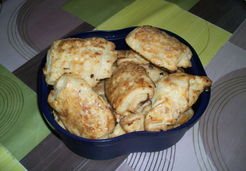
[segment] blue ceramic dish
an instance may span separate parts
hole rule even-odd
[[[38,96],[39,106],[42,113],[45,119],[51,128],[59,137],[63,141],[67,147],[77,154],[87,158],[100,160],[103,159],[109,159],[125,154],[133,152],[150,152],[159,151],[170,147],[178,142],[182,138],[186,131],[190,128],[197,122],[204,112],[208,104],[210,97],[210,90],[203,92],[200,96],[197,102],[193,106],[195,113],[193,117],[186,123],[176,128],[167,131],[155,132],[151,132],[145,131],[129,133],[114,138],[98,140],[88,139],[76,136],[70,133],[58,125],[53,116],[51,112],[52,110],[49,106],[47,102],[47,98],[51,87],[46,84],[44,76],[42,69],[44,67],[46,60],[45,56],[40,67],[38,78],[39,78],[38,89]],[[92,31],[80,33],[70,37],[79,38],[98,37],[102,37],[106,39],[115,43],[117,49],[129,49],[125,42],[125,38],[129,32],[130,32],[136,27],[133,27],[124,29],[112,31]],[[179,36],[169,31],[165,30],[168,34],[175,37],[180,41],[187,45],[191,50],[193,54],[191,61],[192,61],[192,67],[186,70],[186,72],[196,75],[202,75],[207,76],[197,54],[190,44],[183,39]]]

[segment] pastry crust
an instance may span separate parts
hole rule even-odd
[[[132,49],[140,54],[145,58],[157,66],[166,68],[171,71],[173,71],[177,70],[177,67],[191,67],[191,63],[190,61],[192,54],[191,50],[185,45],[178,40],[176,38],[169,35],[165,32],[160,30],[157,28],[150,26],[140,26],[135,29],[131,32],[130,32],[126,38],[127,43]]]
[[[134,113],[142,104],[142,102],[144,102],[152,97],[154,92],[154,84],[151,79],[150,79],[146,73],[145,69],[141,66],[134,63],[124,62],[126,63],[121,64],[113,74],[111,78],[107,79],[105,83],[105,88],[106,96],[108,99],[110,103],[118,114],[122,114],[128,111]]]
[[[145,68],[146,72],[153,82],[156,83],[163,77],[169,74],[165,71],[151,64],[147,64],[149,65],[141,65]]]
[[[131,132],[140,131],[144,131],[144,121],[145,115],[143,114],[131,114],[127,115],[120,120],[120,124],[123,129],[128,133]]]
[[[154,83],[156,82],[165,75],[167,74],[167,72],[155,66],[145,59],[141,55],[136,52],[135,52],[132,50],[118,50],[117,53],[117,60],[116,62],[118,66],[126,62],[129,62],[137,64],[143,66],[145,68],[146,72],[151,79]]]
[[[190,120],[194,114],[194,110],[191,108],[188,109],[188,110],[183,113],[180,114],[176,121],[176,122],[171,125],[168,125],[167,128],[168,130],[171,129],[175,128],[181,125],[182,125]]]
[[[188,110],[180,114],[180,115],[175,124],[175,127],[182,125],[190,120],[194,114],[194,110],[191,108],[188,109]]]
[[[138,64],[143,65],[149,64],[149,61],[147,60],[139,54],[138,53],[133,51],[134,50],[117,50],[117,65],[119,65],[124,62],[130,62]]]
[[[79,76],[85,80],[90,86],[95,86],[100,79],[109,78],[112,74],[112,65],[117,59],[114,42],[113,43],[102,38],[89,38],[83,39],[75,38],[71,38],[60,40],[55,41],[52,46],[48,53],[46,65],[43,71],[45,75],[46,81],[49,85],[54,85],[56,81],[60,77],[65,73],[70,73],[75,74]]]
[[[116,137],[122,135],[126,133],[122,128],[120,124],[118,123],[117,123],[112,133],[110,134],[109,135],[110,138]]]
[[[196,101],[201,93],[203,92],[205,88],[211,86],[211,80],[204,76],[197,76],[191,75],[184,73],[179,72],[179,73],[170,74],[164,77],[156,84],[155,93],[152,99],[152,109],[148,113],[145,120],[145,129],[149,131],[154,131],[167,130],[169,125],[175,124],[181,113],[183,113],[189,109]]]
[[[113,131],[115,125],[115,121],[112,113],[107,103],[98,95],[97,95],[87,83],[79,77],[74,75],[68,74],[64,74],[57,82],[54,86],[54,90],[51,91],[48,97],[48,102],[53,109],[55,110],[56,114],[62,122],[66,129],[72,133],[78,136],[85,137],[83,138],[99,139],[104,136],[107,135]]]

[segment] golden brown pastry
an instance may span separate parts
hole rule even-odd
[[[140,113],[141,114],[130,114],[125,116],[120,120],[120,124],[124,131],[128,132],[127,133],[131,132],[140,131],[144,131],[144,121],[145,115]]]
[[[93,89],[98,95],[100,95],[107,103],[108,101],[105,94],[105,80],[102,80],[100,81],[99,82],[94,88],[93,86]]]
[[[117,122],[119,122],[123,130],[128,133],[131,132],[139,131],[143,131],[145,130],[144,126],[144,122],[146,114],[150,111],[152,107],[151,100],[146,100],[148,101],[141,102],[140,106],[135,112],[135,113],[130,112],[126,112],[121,115],[120,116],[118,120],[120,120]]]
[[[56,83],[54,86],[54,90],[51,91],[48,97],[48,102],[53,109],[55,110],[57,115],[67,130],[74,134],[85,138],[98,139],[112,132],[114,128],[115,124],[114,118],[112,113],[108,105],[100,96],[95,93],[92,89],[84,80],[77,76],[69,74],[64,74]]]
[[[56,112],[57,111],[53,111],[53,115],[56,122],[64,129],[66,129],[64,125],[58,116]]]
[[[135,111],[135,113],[144,114],[148,114],[146,113],[150,111],[152,107],[152,103],[150,99],[149,100],[141,102],[141,104],[139,104],[139,108]]]
[[[144,67],[147,73],[152,80],[154,82],[158,81],[162,76],[167,74],[167,72],[162,70],[151,64],[150,63],[150,62],[145,59],[140,55],[132,50],[118,50],[117,53],[117,60],[116,62],[118,66],[123,63],[125,62],[129,62],[138,64]]]
[[[106,96],[108,99],[110,103],[118,114],[123,114],[123,113],[128,111],[134,113],[143,103],[141,102],[144,102],[152,97],[154,92],[154,84],[151,79],[150,79],[146,73],[145,69],[141,66],[134,63],[124,62],[117,69],[113,74],[111,78],[107,79],[105,83],[105,90]]]
[[[190,120],[194,114],[194,110],[191,108],[188,109],[188,110],[183,113],[181,113],[173,125],[168,125],[167,128],[168,129],[176,128],[177,127],[181,125],[182,125]]]
[[[166,68],[171,71],[173,71],[177,70],[177,67],[191,67],[191,63],[190,61],[192,54],[191,50],[189,48],[174,37],[170,36],[165,32],[160,30],[157,28],[150,26],[140,26],[135,29],[131,32],[130,32],[126,38],[127,43],[132,49],[140,54],[145,58],[157,66]]]
[[[170,74],[166,76],[164,76],[161,80],[157,82],[154,95],[152,99],[152,109],[148,113],[145,120],[145,129],[149,131],[154,131],[167,130],[169,125],[175,124],[180,114],[186,111],[195,103],[199,96],[204,90],[207,87],[211,86],[211,81],[207,77],[203,76],[197,76],[191,75],[184,73],[179,72],[179,73]]]
[[[185,123],[191,119],[194,114],[194,110],[191,108],[188,109],[188,110],[180,114],[180,115],[177,120],[175,124],[176,127],[181,125]]]
[[[109,135],[110,138],[116,137],[122,135],[126,133],[122,128],[119,123],[117,124],[116,125],[112,133],[110,134]]]
[[[105,92],[104,87],[105,80],[101,80],[94,88],[93,86],[93,89],[97,94],[101,96],[105,96]]]
[[[111,76],[112,72],[112,65],[117,59],[114,42],[113,43],[102,38],[98,38],[87,38],[86,39],[72,38],[60,40],[55,41],[52,46],[48,53],[46,65],[43,71],[45,75],[46,81],[49,85],[54,85],[57,79],[65,73],[71,73],[79,75],[82,78],[91,86],[95,86],[101,78],[102,79],[107,78]]]
[[[149,64],[149,61],[148,61],[141,56],[141,55],[137,53],[132,50],[118,50],[117,53],[117,65],[119,65],[124,62],[131,62],[142,65]]]
[[[166,71],[162,70],[155,66],[151,64],[147,64],[149,65],[142,65],[145,69],[148,75],[154,83],[158,82],[162,77],[168,74]]]
[[[148,101],[141,102],[140,106],[134,113],[127,111],[125,112],[120,115],[116,113],[115,114],[117,122],[119,122],[120,125],[122,129],[126,132],[144,131],[144,125],[145,115],[150,111],[152,106],[151,104],[151,100],[146,100]]]

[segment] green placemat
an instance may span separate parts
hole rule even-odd
[[[5,147],[19,160],[21,159],[46,137],[50,132],[44,122],[40,115],[37,103],[37,97],[36,93],[27,86],[10,72],[1,65],[0,66],[0,143]]]
[[[78,17],[82,20],[96,27],[97,26],[113,15],[129,5],[136,0],[83,0],[70,0],[62,6],[63,9]],[[168,1],[176,4],[182,8],[186,10],[188,10],[192,8],[199,0],[166,0]],[[153,2],[149,1],[149,5],[151,6]]]
[[[172,3],[173,3],[186,10],[190,10],[195,4],[199,2],[199,0],[165,0]]]
[[[26,170],[18,161],[5,147],[0,144],[0,170],[3,171],[26,171]]]
[[[69,12],[90,24],[94,26],[97,26],[110,17],[133,2],[135,0],[70,0],[62,6],[63,9]]]
[[[152,0],[150,5],[150,0],[135,0],[134,2],[107,20],[96,28],[98,30],[110,30],[119,29],[131,26],[142,25],[150,25],[166,29],[175,33],[179,35],[189,42],[195,49],[199,55],[203,65],[206,65],[222,46],[227,42],[231,35],[230,33],[200,18],[182,9],[176,5],[163,0]]]

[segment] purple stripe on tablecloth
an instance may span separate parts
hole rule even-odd
[[[17,22],[19,32],[23,40],[24,40],[33,48],[38,51],[42,50],[51,44],[55,40],[60,38],[64,35],[78,26],[84,22],[61,9],[60,6],[68,0],[53,1],[45,0],[27,0],[26,2],[20,9]]]

